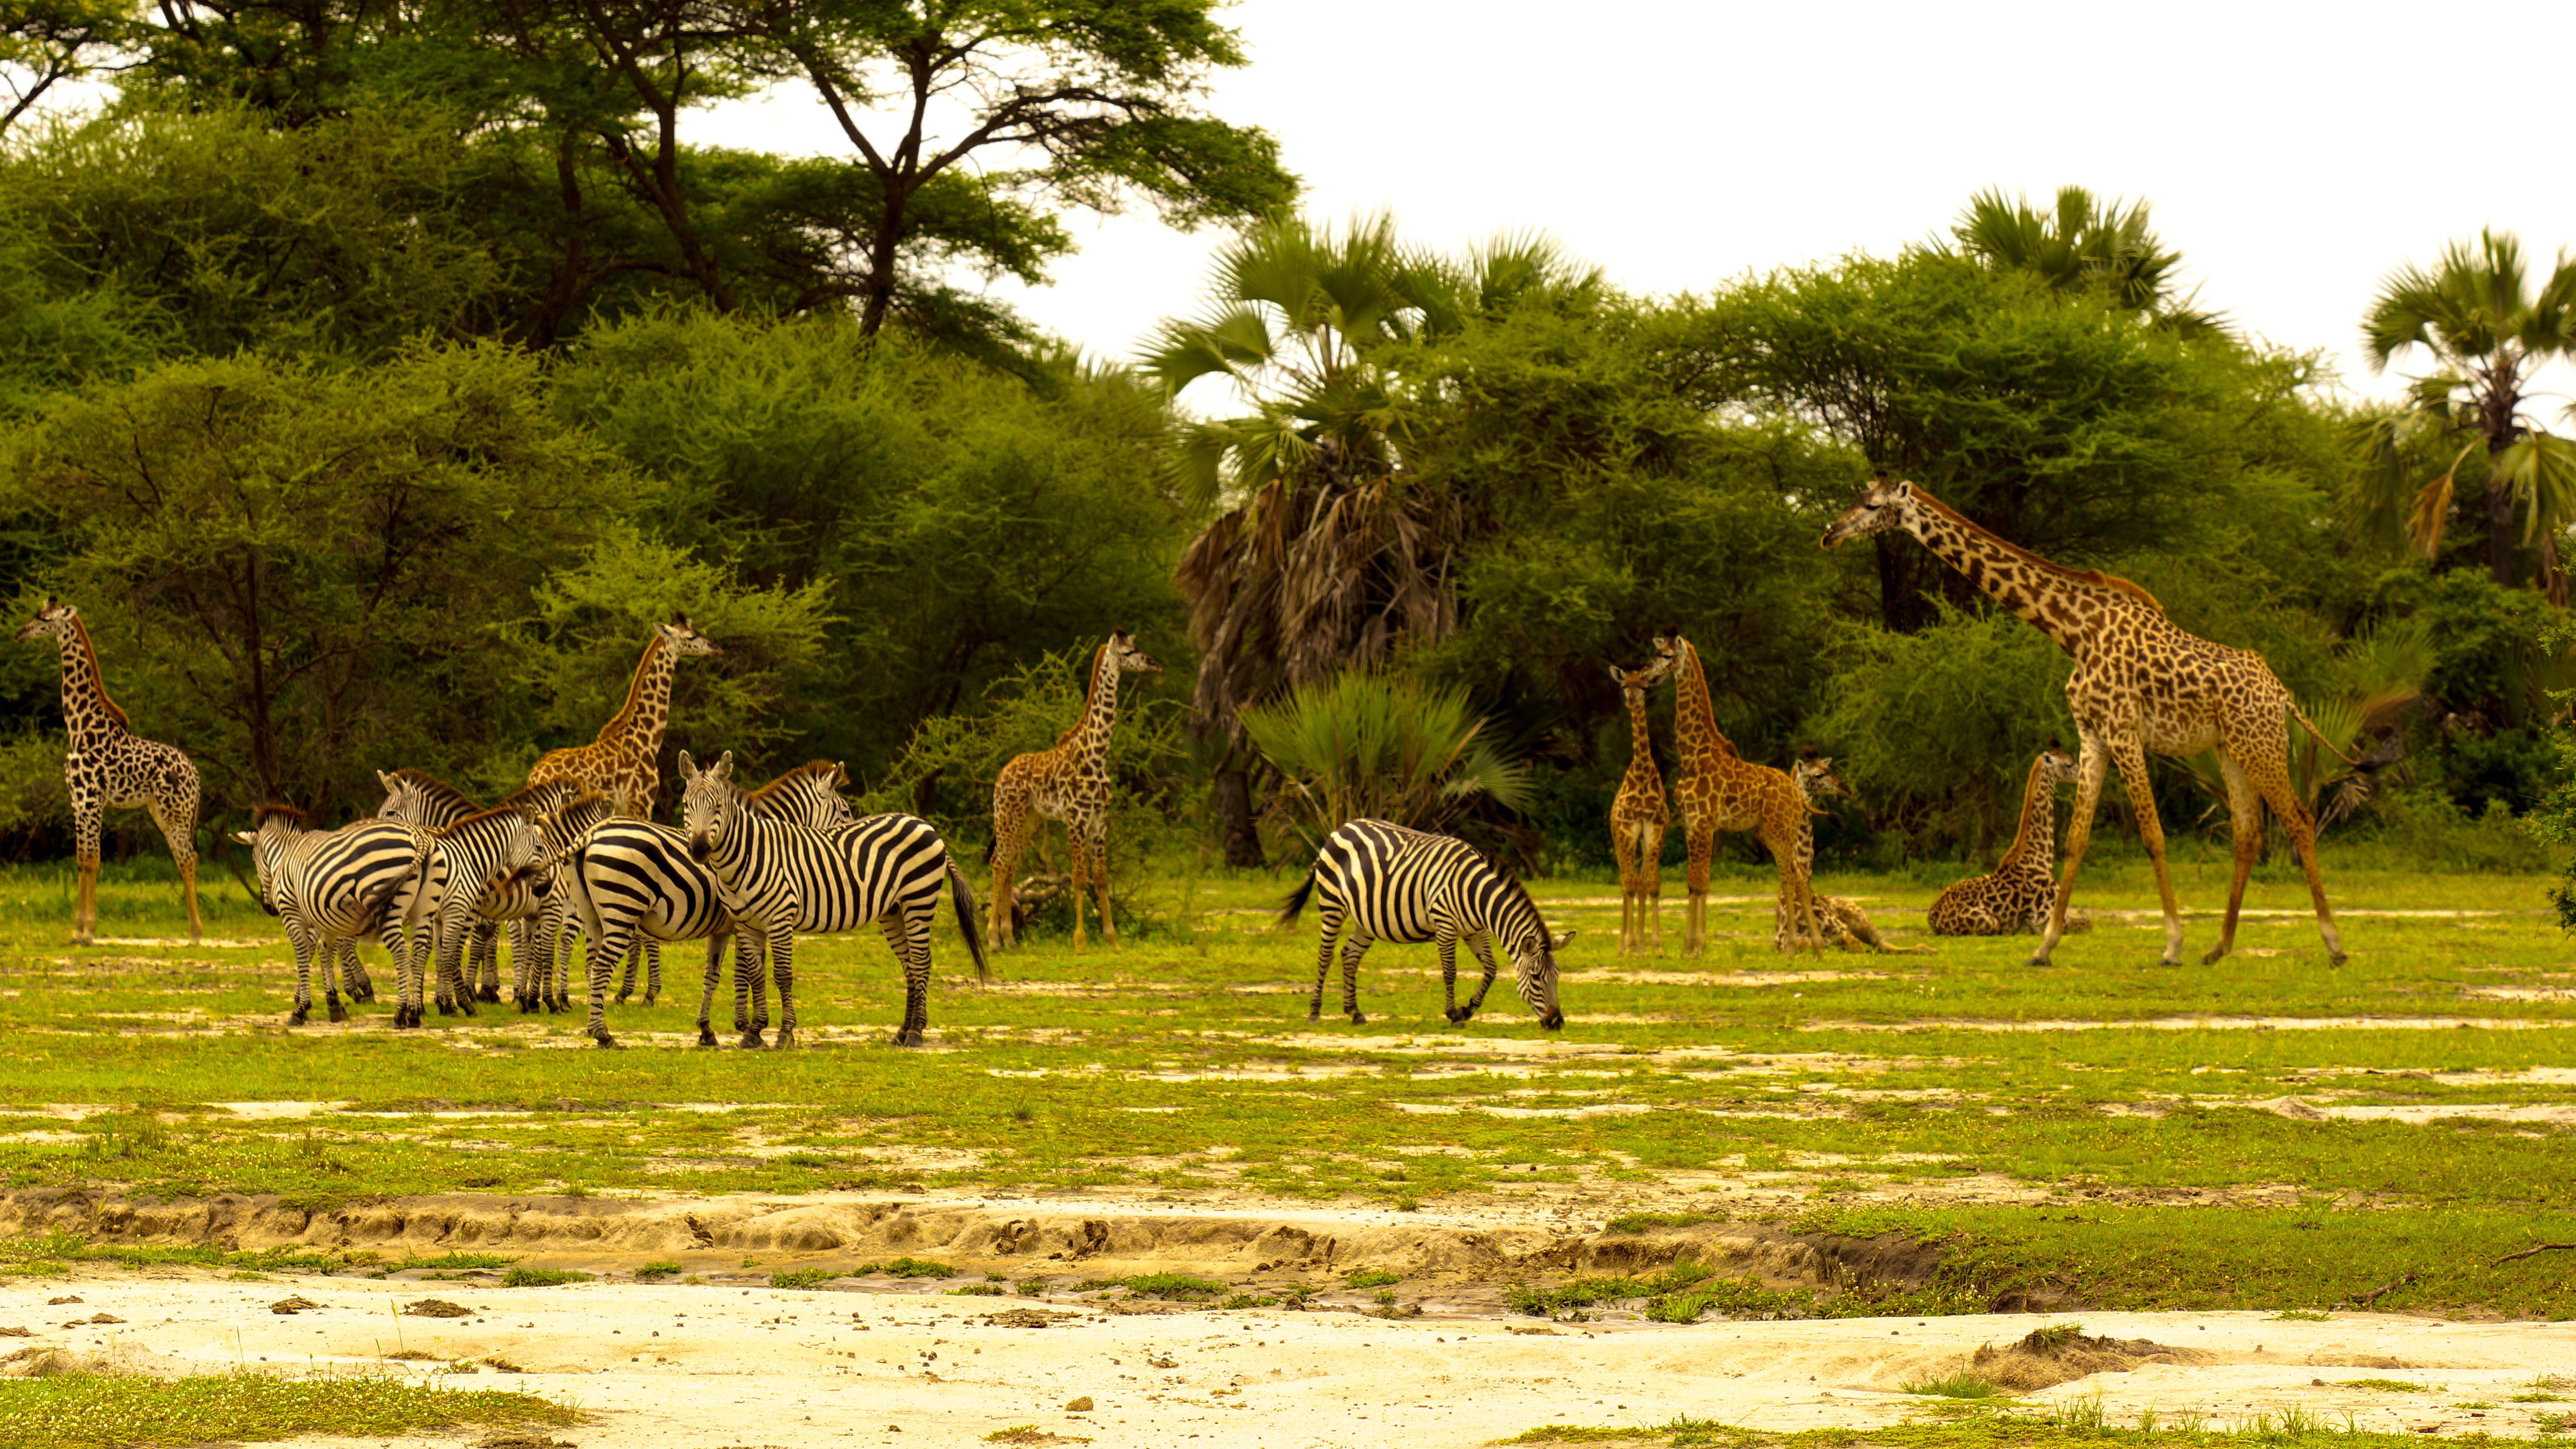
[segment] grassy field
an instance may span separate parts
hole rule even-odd
[[[2096,864],[2080,897],[2100,926],[2064,941],[2051,967],[2025,967],[2030,939],[1932,941],[1919,914],[1940,882],[1861,876],[1819,882],[1863,902],[1894,941],[1930,954],[1777,956],[1769,947],[1768,870],[1737,868],[1717,883],[1709,953],[1679,956],[1679,885],[1667,885],[1667,954],[1618,956],[1614,883],[1555,879],[1534,888],[1554,927],[1580,931],[1562,958],[1565,1032],[1542,1033],[1503,980],[1474,1022],[1447,1026],[1431,948],[1377,946],[1361,972],[1366,1025],[1305,1021],[1315,929],[1266,930],[1289,876],[1141,871],[1124,949],[1076,956],[1058,935],[1004,956],[981,988],[943,916],[929,1050],[885,1046],[902,1004],[897,970],[873,933],[799,944],[804,1047],[788,1053],[695,1048],[696,955],[676,948],[661,1003],[611,1008],[625,1051],[592,1050],[575,1015],[523,1017],[506,1006],[396,1034],[381,1003],[343,1027],[285,1027],[292,963],[273,926],[228,882],[208,886],[208,945],[167,942],[181,920],[175,889],[145,866],[101,886],[101,945],[68,948],[69,871],[30,867],[0,876],[0,1171],[12,1187],[88,1186],[161,1196],[271,1192],[316,1205],[435,1191],[788,1194],[833,1189],[1123,1193],[1208,1201],[1372,1204],[1461,1214],[1569,1204],[1578,1228],[1750,1217],[1811,1231],[1908,1234],[1952,1245],[1941,1290],[1908,1310],[1977,1309],[2044,1286],[2103,1307],[2322,1308],[2390,1284],[2378,1308],[2556,1317],[2576,1315],[2564,1254],[2507,1255],[2576,1236],[2568,1137],[2576,1058],[2576,962],[2536,877],[2419,875],[2328,863],[2351,962],[2327,965],[2294,867],[2262,869],[2231,959],[2163,968],[2153,883],[2141,862]],[[2226,861],[2214,851],[2179,863],[2192,960],[2214,940]]]

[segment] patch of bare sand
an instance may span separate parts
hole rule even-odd
[[[1899,1385],[1966,1366],[1980,1348],[2023,1339],[2029,1315],[1769,1323],[1539,1325],[1530,1319],[1378,1319],[1342,1311],[1114,1313],[1081,1304],[733,1287],[593,1283],[540,1289],[441,1285],[471,1315],[439,1321],[397,1316],[418,1285],[297,1277],[290,1291],[320,1306],[285,1316],[268,1311],[282,1285],[102,1274],[77,1281],[84,1306],[128,1321],[73,1329],[45,1328],[63,1282],[0,1285],[0,1321],[36,1327],[32,1348],[109,1356],[121,1367],[160,1374],[254,1369],[293,1374],[370,1372],[534,1393],[580,1406],[594,1421],[561,1435],[587,1449],[705,1449],[709,1446],[970,1445],[1016,1425],[1110,1449],[1259,1446],[1263,1449],[1467,1449],[1546,1423],[1651,1426],[1685,1414],[1770,1431],[1897,1425],[1926,1405]],[[2379,1314],[2292,1324],[2248,1313],[2086,1315],[2086,1334],[2172,1347],[2174,1360],[2092,1373],[2030,1394],[2035,1407],[2098,1397],[2110,1423],[2196,1414],[2216,1428],[2294,1407],[2386,1432],[2532,1433],[2530,1410],[2508,1402],[2520,1383],[2566,1365],[2569,1332],[2548,1324],[2451,1324]],[[2395,1371],[2428,1388],[2395,1394],[2334,1384]],[[381,1439],[306,1438],[307,1446],[380,1445]]]

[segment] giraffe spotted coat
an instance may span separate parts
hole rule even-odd
[[[1629,671],[1614,664],[1609,667],[1621,689],[1632,726],[1632,759],[1615,796],[1609,818],[1613,849],[1621,880],[1621,921],[1619,949],[1625,955],[1645,948],[1650,930],[1654,953],[1663,953],[1660,919],[1660,855],[1670,816],[1663,780],[1654,758],[1645,696],[1653,681],[1646,670]]]
[[[1775,934],[1775,945],[1785,953],[1796,939],[1819,939],[1805,864],[1799,858],[1799,843],[1811,807],[1787,773],[1743,760],[1729,740],[1717,729],[1706,681],[1695,649],[1674,629],[1654,637],[1655,658],[1643,670],[1653,682],[1670,675],[1676,687],[1675,728],[1679,773],[1674,786],[1686,828],[1688,910],[1685,927],[1684,953],[1697,955],[1705,948],[1708,877],[1714,834],[1719,831],[1752,831],[1772,855],[1780,873],[1779,914],[1783,921],[1798,920],[1804,928],[1794,933],[1784,924]]]
[[[1119,676],[1126,672],[1158,673],[1161,666],[1135,646],[1126,630],[1116,630],[1095,652],[1082,716],[1050,749],[1015,756],[998,774],[993,793],[992,886],[988,937],[997,948],[1016,944],[1014,902],[1019,858],[1045,818],[1064,822],[1068,839],[1075,951],[1086,949],[1082,893],[1087,883],[1096,890],[1103,937],[1114,948],[1118,943],[1110,903],[1107,843],[1111,798],[1107,753],[1116,715]]]
[[[2056,785],[2077,780],[2077,762],[2053,740],[2034,760],[2028,773],[2016,838],[1991,873],[1953,883],[1939,894],[1928,913],[1930,930],[1938,935],[1996,935],[2045,932],[2056,892],[2053,819]],[[2090,923],[2070,919],[2069,930],[2085,929]]]
[[[676,615],[671,622],[658,624],[637,665],[624,705],[590,744],[549,751],[532,766],[523,791],[557,784],[569,786],[575,794],[596,793],[623,802],[622,809],[651,820],[659,784],[659,754],[669,717],[672,682],[679,657],[722,653],[714,643],[698,633],[685,617]]]

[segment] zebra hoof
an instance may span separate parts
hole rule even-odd
[[[713,1048],[719,1045],[718,1039],[711,1030],[702,1025],[697,1045],[702,1047]]]
[[[480,988],[474,999],[488,1003],[497,1003],[501,999],[496,986],[487,985]]]
[[[602,1049],[619,1049],[619,1044],[612,1034],[604,1030],[594,1035],[595,1045]]]
[[[613,999],[613,1004],[623,1006],[629,1000],[630,992],[622,989]]]
[[[900,1047],[918,1047],[925,1044],[924,1034],[917,1030],[905,1030],[897,1033],[891,1040],[891,1044]]]
[[[644,1008],[651,1008],[656,1004],[657,998],[656,994],[649,992],[640,999],[640,1006]]]
[[[740,1049],[758,1049],[764,1047],[766,1043],[763,1030],[745,1030],[738,1043]]]
[[[298,1009],[290,1013],[286,1021],[286,1025],[293,1027],[307,1024],[309,1013],[308,1009]]]
[[[1306,1020],[1309,1025],[1319,1024],[1320,1020],[1320,1012],[1310,1012]]]
[[[1448,1021],[1452,1024],[1461,1024],[1471,1019],[1475,1012],[1475,1007],[1459,1008],[1453,1007],[1446,1010],[1445,1014]]]
[[[2339,967],[2345,965],[2348,959],[2348,954],[2341,952],[2330,953],[2329,962],[2330,966]]]
[[[547,1002],[547,1009],[550,1014],[560,1014],[566,1012],[569,1008],[569,998],[557,997]]]
[[[1349,1014],[1350,1023],[1357,1025],[1366,1024],[1368,1019],[1363,1012],[1354,1011]]]
[[[348,1011],[339,1002],[332,1002],[329,1008],[328,1020],[334,1023],[344,1023],[350,1019]]]
[[[350,991],[350,999],[353,1003],[366,1004],[373,1004],[376,1000],[376,995],[370,986],[363,986]]]
[[[794,1030],[782,1027],[777,1033],[773,1046],[773,1050],[787,1050],[792,1049],[797,1045]]]

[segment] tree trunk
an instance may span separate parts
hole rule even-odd
[[[1226,865],[1242,867],[1260,867],[1266,864],[1252,813],[1248,773],[1230,753],[1228,759],[1213,772],[1221,841]]]
[[[2515,525],[2514,495],[2510,486],[2493,465],[2494,454],[2490,454],[2487,514],[2489,564],[2492,579],[2499,587],[2513,588],[2523,581],[2515,565],[2518,540]]]

